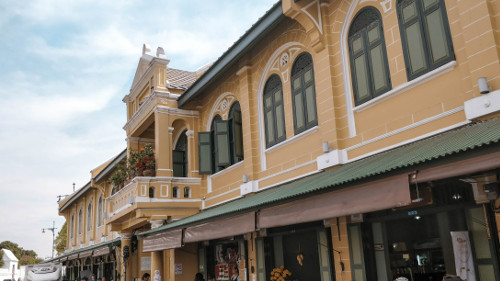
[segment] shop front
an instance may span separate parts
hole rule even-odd
[[[348,227],[351,256],[351,268],[353,268],[353,280],[394,280],[400,276],[415,281],[441,281],[446,274],[456,275],[468,280],[498,280],[499,276],[497,250],[498,234],[494,218],[494,213],[489,202],[477,203],[471,185],[458,179],[441,180],[412,186],[412,205],[364,214],[363,222],[351,223]]]
[[[256,242],[257,248],[258,272],[259,280],[274,280],[272,272],[288,270],[291,275],[289,280],[299,280],[324,281],[335,280],[333,265],[331,258],[333,252],[331,242],[331,234],[330,229],[323,226],[323,222],[313,222],[282,227],[270,228],[265,231],[265,237],[258,238]]]

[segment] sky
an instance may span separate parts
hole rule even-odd
[[[112,1],[90,0],[38,0],[20,1],[0,0],[0,242],[8,240],[27,250],[34,250],[41,258],[52,257],[52,231],[42,232],[42,228],[51,228],[55,221],[56,237],[64,222],[64,218],[58,215],[57,196],[73,194],[73,182],[77,190],[90,181],[90,171],[115,156],[126,147],[124,126],[126,122],[126,105],[121,101],[129,92],[144,43],[150,44],[153,54],[158,46],[163,47],[170,62],[169,67],[192,71],[218,58],[263,15],[275,4],[278,0],[219,0],[215,1],[197,0],[128,0]]]

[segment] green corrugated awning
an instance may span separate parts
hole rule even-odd
[[[498,143],[500,139],[500,117],[474,123],[421,140],[387,151],[343,165],[339,167],[312,175],[259,192],[252,196],[235,200],[220,206],[204,210],[197,214],[139,234],[139,236],[145,236],[155,233],[190,225],[217,217],[244,212],[302,196],[340,187],[357,181],[407,168],[411,168],[417,165],[429,163],[434,160],[443,159],[448,156],[474,150],[478,148]]]
[[[72,255],[78,254],[84,252],[96,249],[102,247],[106,246],[111,247],[115,245],[121,245],[121,238],[116,238],[110,241],[102,242],[98,244],[93,245],[66,253],[56,257],[44,261],[41,263],[55,262],[59,260],[63,259]]]

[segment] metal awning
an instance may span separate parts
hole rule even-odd
[[[143,252],[148,252],[157,251],[176,248],[180,248],[182,245],[182,228],[177,230],[167,231],[146,237],[143,241]]]

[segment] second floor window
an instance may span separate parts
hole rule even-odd
[[[91,221],[92,215],[92,204],[88,204],[87,213],[87,226],[86,228],[87,232],[91,230],[92,226],[92,219]]]
[[[80,209],[78,215],[78,234],[82,234],[83,222],[83,218],[82,209]]]
[[[187,130],[186,130],[181,133],[181,134],[177,142],[173,151],[172,157],[173,161],[173,176],[176,177],[186,177],[187,175],[187,136],[186,134]]]
[[[419,76],[437,68],[454,59],[453,49],[444,0],[399,0],[397,6],[398,17],[408,80],[411,80]]]
[[[303,53],[298,56],[293,65],[291,74],[292,88],[292,98],[295,134],[298,134],[317,125],[318,124],[316,106],[316,99],[312,56],[307,53]]]
[[[97,218],[97,225],[100,226],[103,224],[103,201],[102,196],[100,196],[98,202],[97,213],[98,211]]]
[[[75,220],[74,215],[71,215],[70,226],[70,231],[69,229],[70,234],[70,238],[73,238],[74,236],[74,232]]]
[[[360,11],[353,21],[349,31],[349,47],[351,68],[353,89],[355,104],[359,105],[374,98],[386,92],[391,89],[391,85],[386,51],[384,35],[380,13],[374,7],[369,7]]]
[[[218,114],[213,118],[210,132],[202,132],[198,133],[199,163],[199,170],[200,174],[210,174],[218,172],[233,164],[234,164],[243,160],[243,141],[242,122],[241,111],[239,103],[235,102],[230,109],[228,120],[223,120]]]
[[[264,108],[264,115],[266,142],[266,147],[268,148],[286,139],[284,109],[282,86],[281,80],[278,75],[274,74],[268,79],[264,88],[263,102]]]

